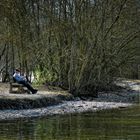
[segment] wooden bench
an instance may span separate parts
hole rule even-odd
[[[26,93],[30,94],[30,92],[27,88],[27,87],[24,86],[24,85],[13,82],[10,82],[10,86],[9,93]]]

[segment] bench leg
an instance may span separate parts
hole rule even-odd
[[[9,94],[10,93],[12,93],[12,85],[10,84]]]

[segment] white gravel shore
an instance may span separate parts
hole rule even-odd
[[[43,116],[63,114],[78,113],[87,112],[89,111],[94,112],[98,110],[108,109],[117,108],[127,107],[133,105],[129,103],[125,103],[107,102],[89,101],[64,101],[63,103],[58,105],[46,107],[45,108],[33,109],[15,110],[1,110],[0,113],[0,120],[5,120],[21,118],[38,117]]]

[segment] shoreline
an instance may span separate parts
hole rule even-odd
[[[48,116],[60,115],[75,114],[89,112],[94,112],[107,109],[124,108],[129,107],[135,104],[125,103],[107,102],[88,101],[64,101],[62,104],[50,106],[43,108],[32,109],[14,110],[1,110],[0,113],[0,121],[5,120],[12,120],[19,119],[32,118]]]
[[[140,86],[138,83],[137,88],[138,86],[137,90],[135,90],[135,86],[136,84],[131,85],[131,90],[125,89],[120,91],[106,92],[100,92],[97,98],[88,97],[90,98],[84,98],[84,97],[81,99],[77,97],[75,98],[70,94],[66,92],[62,92],[62,91],[58,92],[40,91],[39,94],[34,95],[24,94],[4,94],[0,94],[0,101],[3,101],[3,103],[8,103],[4,101],[6,101],[10,100],[12,104],[8,105],[6,109],[0,109],[0,121],[5,120],[15,120],[15,119],[40,117],[56,115],[72,114],[79,113],[90,112],[94,112],[107,109],[122,108],[124,108],[132,106],[136,104],[140,103]],[[18,108],[18,105],[22,106]]]

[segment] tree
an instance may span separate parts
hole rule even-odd
[[[0,37],[2,41],[0,43],[1,47],[0,60],[2,64],[1,71],[8,71],[13,68],[19,66],[27,72],[32,71],[36,73],[38,81],[43,82],[51,82],[58,86],[60,86],[67,89],[74,94],[94,94],[100,90],[111,88],[114,80],[114,77],[123,76],[131,77],[133,72],[128,69],[134,63],[139,64],[139,48],[140,28],[139,26],[140,22],[139,18],[140,14],[140,5],[139,1],[123,0],[110,1],[106,0],[60,0],[62,1],[54,0],[37,1],[29,0],[14,0],[12,1],[4,1],[0,2],[1,15],[0,24],[1,35]],[[2,59],[8,60],[5,63]],[[7,66],[9,70],[5,70]]]

